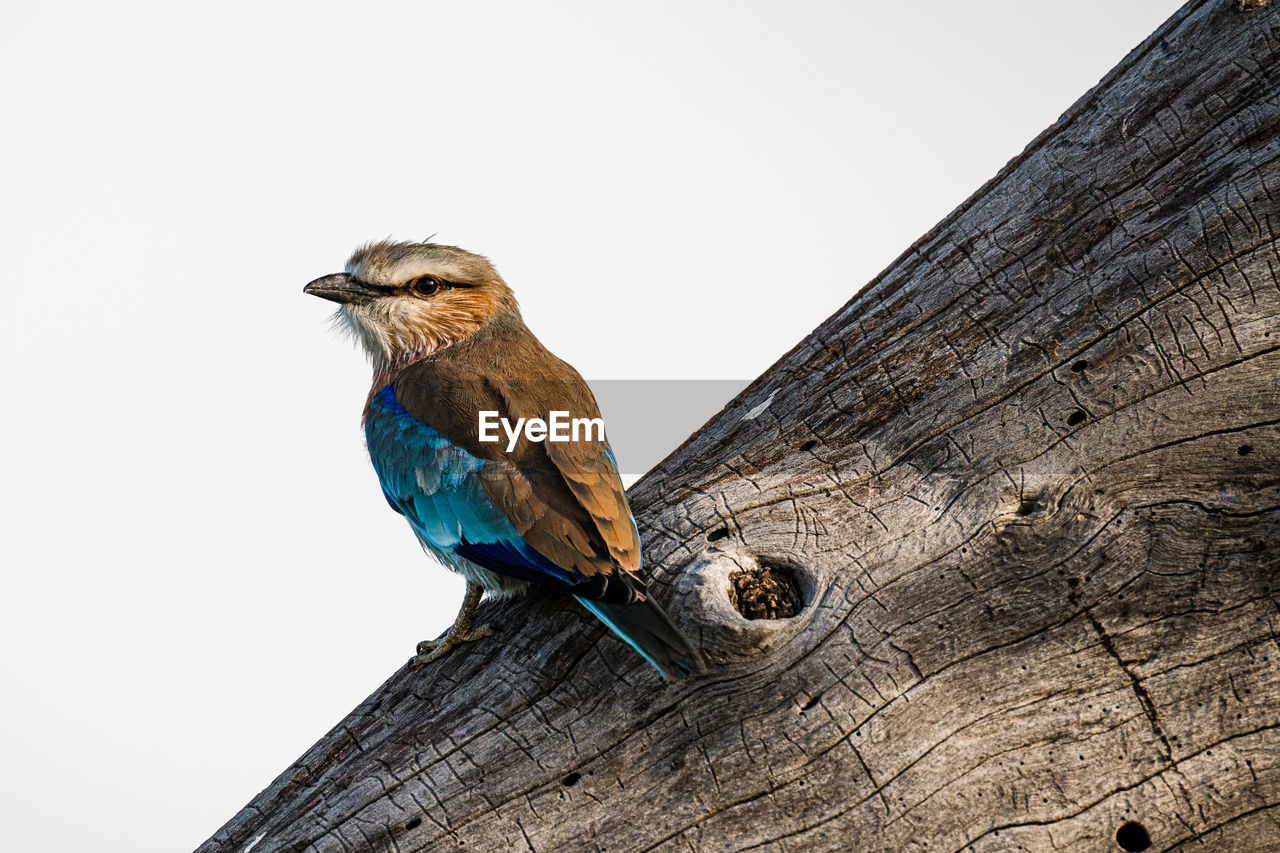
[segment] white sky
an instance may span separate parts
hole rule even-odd
[[[0,818],[6,850],[183,851],[199,844],[452,619],[462,585],[420,553],[406,525],[386,507],[364,453],[358,418],[369,376],[361,358],[325,326],[330,306],[300,293],[308,279],[339,269],[354,245],[369,238],[438,239],[490,255],[518,293],[531,328],[589,378],[753,378],[1000,168],[1178,7],[1176,2],[725,2],[689,3],[7,3],[0,21],[0,231],[5,239],[0,567],[0,686]]]

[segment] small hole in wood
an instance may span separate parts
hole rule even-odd
[[[727,537],[729,534],[727,527],[721,527],[707,533],[706,536],[707,541],[712,542],[718,541]]]
[[[1029,495],[1025,495],[1021,497],[1016,511],[1018,515],[1023,516],[1029,515],[1035,512],[1037,508],[1037,496],[1033,494]]]
[[[1151,839],[1146,829],[1140,823],[1133,821],[1124,822],[1117,830],[1115,838],[1118,845],[1125,851],[1145,851],[1151,846]]]
[[[802,452],[806,452],[812,450],[818,443],[814,440],[809,440],[802,444],[798,449]]]
[[[756,568],[739,570],[731,575],[729,594],[730,601],[740,614],[750,620],[792,618],[802,610],[803,602],[799,587],[791,569],[779,564],[762,560]]]
[[[422,821],[421,817],[416,817],[408,821],[405,825],[405,829],[410,830],[414,829],[421,825]]]
[[[571,772],[562,779],[562,785],[566,787],[571,787],[577,784],[577,783],[581,778],[581,774],[577,772]]]
[[[1070,365],[1070,370],[1073,372],[1080,373],[1087,369],[1088,365],[1087,361],[1083,360],[1078,360]]]
[[[1236,452],[1240,456],[1245,456],[1251,453],[1253,449],[1251,445],[1245,444],[1238,447]]]
[[[1068,426],[1076,426],[1084,422],[1086,418],[1085,413],[1081,410],[1077,409],[1068,416],[1066,421]]]

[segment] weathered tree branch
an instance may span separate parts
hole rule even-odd
[[[575,606],[549,597],[487,605],[480,614],[498,633],[422,670],[402,669],[199,849],[203,851],[500,850],[1106,850],[1140,845],[1144,830],[1155,849],[1280,850],[1280,260],[1275,229],[1280,178],[1280,17],[1274,5],[1190,2],[998,175],[748,389],[632,491],[656,586],[715,664],[708,679],[668,686]],[[747,621],[730,604],[731,574],[761,567],[797,583],[804,606],[795,618]]]

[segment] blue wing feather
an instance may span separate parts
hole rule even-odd
[[[662,609],[650,598],[635,601],[601,600],[610,580],[602,574],[588,578],[575,570],[563,568],[530,546],[520,535],[508,517],[486,494],[481,479],[485,466],[496,464],[476,457],[406,411],[396,400],[391,385],[373,397],[366,414],[366,436],[370,455],[389,504],[407,518],[421,541],[442,552],[454,554],[503,577],[562,587],[670,680],[705,672],[704,661]],[[612,451],[606,447],[607,460],[617,468]]]
[[[442,551],[447,550],[497,574],[516,579],[571,587],[586,578],[550,561],[527,544],[504,513],[488,497],[479,478],[484,466],[495,464],[476,457],[402,409],[390,385],[372,398],[366,417],[366,437],[370,455],[388,502],[406,517],[421,540]]]

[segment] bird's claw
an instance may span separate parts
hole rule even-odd
[[[493,635],[493,629],[487,625],[463,631],[450,631],[440,638],[432,640],[424,640],[418,643],[416,649],[416,656],[410,660],[411,665],[421,665],[441,658],[456,646]]]

